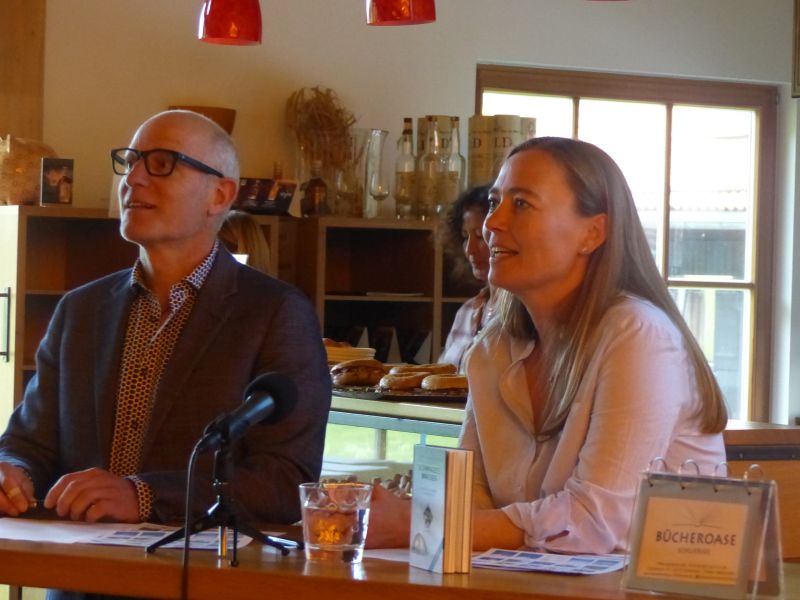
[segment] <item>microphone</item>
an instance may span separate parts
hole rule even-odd
[[[196,448],[198,452],[217,449],[240,438],[250,426],[258,423],[269,424],[281,421],[293,411],[297,402],[297,390],[293,381],[287,376],[277,372],[268,372],[258,376],[248,385],[243,394],[244,400],[241,406],[230,412],[222,414],[208,425]]]

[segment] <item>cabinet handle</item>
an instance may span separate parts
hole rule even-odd
[[[6,362],[10,362],[10,335],[11,313],[11,287],[7,287],[4,291],[0,292],[0,298],[6,298],[6,305],[5,324],[4,328],[5,334],[5,345],[4,343],[5,350],[0,351],[0,357],[4,358]]]

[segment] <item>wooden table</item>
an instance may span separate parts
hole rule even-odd
[[[730,473],[737,478],[752,464],[759,464],[763,477],[778,481],[778,493],[782,527],[783,557],[788,558],[800,558],[800,513],[794,509],[800,490],[800,427],[743,421],[731,420],[723,433]],[[406,431],[420,434],[423,441],[425,435],[438,435],[457,437],[464,417],[464,405],[459,403],[398,402],[381,400],[367,400],[333,396],[330,422],[386,430]]]
[[[202,600],[234,599],[241,600],[272,598],[313,598],[319,595],[326,600],[344,599],[419,600],[511,599],[520,598],[547,600],[578,598],[597,600],[652,599],[651,595],[621,590],[622,572],[587,577],[500,571],[476,569],[469,575],[441,575],[409,567],[406,563],[367,558],[361,565],[350,565],[306,562],[301,553],[293,552],[287,558],[253,543],[240,552],[241,565],[235,568],[219,564],[212,552],[194,552],[191,559],[190,597]],[[18,585],[78,590],[95,593],[120,594],[157,598],[178,598],[180,589],[180,551],[172,550],[146,555],[142,549],[70,544],[61,544],[0,540],[0,582]],[[785,564],[786,600],[800,600],[800,564]]]

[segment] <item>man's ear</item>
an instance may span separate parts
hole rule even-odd
[[[584,247],[588,249],[589,254],[595,250],[605,242],[607,238],[607,232],[608,216],[605,212],[589,217],[589,221],[586,232],[586,237],[584,243]]]
[[[239,187],[238,181],[230,178],[219,178],[216,183],[216,187],[214,197],[209,207],[209,215],[215,215],[227,212],[233,203],[237,195]]]

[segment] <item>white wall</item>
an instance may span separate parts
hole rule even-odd
[[[601,2],[585,0],[437,0],[437,23],[417,27],[374,28],[364,25],[364,0],[261,0],[264,23],[264,44],[254,47],[230,47],[201,44],[194,38],[201,0],[48,0],[45,66],[44,139],[62,155],[76,159],[76,206],[106,206],[111,176],[109,148],[126,144],[139,121],[171,104],[203,104],[233,107],[238,111],[234,134],[242,153],[243,175],[269,176],[274,159],[293,163],[292,145],[283,123],[284,100],[300,86],[332,87],[358,118],[358,126],[390,129],[390,141],[398,136],[403,116],[420,116],[428,113],[470,115],[474,110],[475,63],[486,62],[776,83],[786,87],[791,71],[793,0],[630,0],[626,2]],[[796,102],[782,94],[778,213],[785,225],[794,223]],[[793,322],[800,330],[800,311],[791,305],[793,228],[790,224],[779,231],[779,288],[776,301],[776,331],[787,331]],[[788,389],[800,381],[800,349],[779,340],[776,354],[775,395],[784,417],[800,413],[800,399],[790,407]]]

